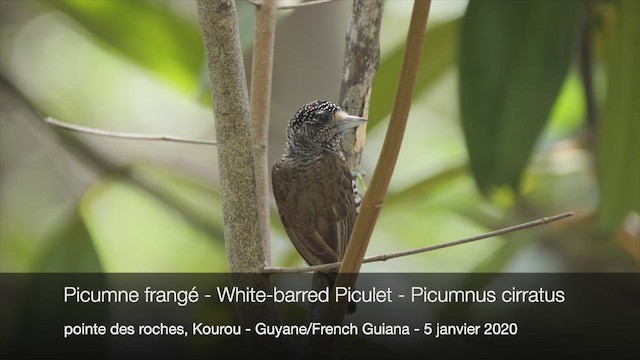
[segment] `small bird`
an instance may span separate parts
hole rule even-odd
[[[287,137],[285,153],[272,167],[272,184],[275,199],[283,225],[292,243],[307,263],[312,266],[341,261],[344,255],[354,225],[361,199],[354,180],[340,147],[340,133],[366,123],[366,119],[350,115],[334,104],[323,100],[316,100],[303,106],[289,122],[287,129]],[[327,273],[330,286],[334,286],[336,274],[334,271]]]

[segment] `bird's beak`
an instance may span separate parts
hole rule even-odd
[[[336,126],[338,132],[342,132],[348,129],[356,127],[367,122],[367,119],[361,117],[353,116],[348,114],[344,111],[340,111],[335,114],[335,119],[337,124]]]

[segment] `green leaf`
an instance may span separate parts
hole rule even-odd
[[[124,182],[106,179],[87,191],[81,202],[81,214],[94,241],[99,258],[106,272],[221,272],[227,269],[223,242],[214,242],[205,232],[185,221],[178,213],[147,193]],[[179,192],[186,189],[175,187],[173,191]]]
[[[619,226],[626,215],[631,211],[640,212],[640,140],[640,112],[638,107],[640,96],[640,29],[638,23],[640,16],[640,2],[633,0],[613,4],[618,5],[613,31],[605,36],[607,55],[608,89],[605,108],[599,135],[599,168],[600,185],[599,224],[603,229],[611,230]]]
[[[471,1],[467,10],[462,27],[459,82],[461,118],[469,154],[471,170],[480,189],[485,192],[499,186],[507,185],[518,191],[522,173],[529,159],[537,139],[543,128],[562,85],[578,40],[581,9],[579,1],[551,1],[539,0],[522,2],[510,1]]]
[[[414,92],[414,98],[418,98],[442,75],[456,63],[457,49],[455,40],[458,36],[460,21],[456,19],[440,24],[428,29],[423,48],[423,55],[421,59],[421,68]],[[404,54],[405,44],[400,45],[381,59],[379,69],[375,77],[371,97],[371,106],[367,126],[369,130],[376,126],[389,115],[392,109],[394,98],[394,93],[396,89]]]
[[[428,177],[423,178],[422,180],[411,186],[400,191],[388,194],[387,198],[385,201],[387,205],[396,203],[397,202],[410,202],[418,198],[422,199],[429,195],[438,191],[440,187],[448,184],[455,180],[460,178],[466,174],[466,164],[460,165],[456,164]]]
[[[194,92],[197,88],[199,74],[204,64],[204,51],[200,33],[196,23],[181,17],[160,2],[140,1],[108,1],[56,0],[47,3],[74,19],[92,34],[115,50],[143,66],[161,75],[182,90]]]
[[[102,272],[102,267],[100,263],[90,234],[80,216],[77,208],[71,215],[53,235],[49,246],[41,256],[35,267],[35,272]]]

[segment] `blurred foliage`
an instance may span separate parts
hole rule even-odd
[[[98,258],[92,238],[82,219],[77,212],[72,212],[69,219],[65,222],[61,221],[61,227],[58,232],[51,235],[51,243],[48,249],[44,250],[39,261],[36,262],[36,267],[33,271],[42,272],[100,272],[104,271]]]
[[[623,1],[615,6],[612,16],[616,16],[609,23],[603,24],[607,71],[609,75],[607,89],[607,94],[600,135],[599,157],[601,194],[600,225],[608,230],[615,229],[630,211],[640,212],[640,149],[640,112],[639,108],[640,88],[640,30],[638,22],[640,15],[640,1]]]
[[[638,111],[638,1],[593,1],[472,1],[464,12],[463,2],[434,1],[414,101],[405,138],[387,202],[374,233],[369,254],[379,254],[442,243],[566,211],[576,211],[575,217],[555,224],[432,253],[366,265],[364,271],[637,271],[640,258]],[[216,272],[226,270],[215,148],[76,136],[97,152],[131,170],[134,177],[149,180],[136,185],[119,174],[97,170],[83,162],[3,85],[0,127],[0,271]],[[203,90],[204,59],[194,1],[54,1],[1,2],[0,69],[3,78],[15,84],[40,113],[96,127],[212,139],[212,113]],[[388,1],[382,23],[383,44],[380,64],[373,88],[364,168],[371,174],[381,145],[399,74],[410,7],[404,2]],[[334,28],[345,28],[349,3],[337,2],[314,8],[279,13],[279,30],[296,23],[288,20],[303,17],[297,30],[320,48],[334,49],[345,35],[311,30],[326,21]],[[586,23],[594,35],[586,41],[592,51],[594,89],[599,125],[593,128],[585,119],[587,102],[578,61]],[[274,265],[300,265],[302,261],[286,238],[276,215],[272,216],[272,253]],[[272,132],[272,149],[281,150],[283,125],[299,104],[290,104],[274,88]],[[330,70],[306,69],[294,55],[298,50],[276,39],[275,62],[298,72]],[[252,5],[239,0],[243,46],[249,59],[253,25]],[[285,81],[273,83],[314,94],[328,90],[315,83]],[[325,51],[325,64],[341,64],[339,52]],[[586,140],[591,132],[598,141],[595,148]],[[198,226],[203,220],[211,224],[207,229]]]
[[[535,143],[544,126],[564,80],[571,59],[576,52],[579,32],[580,1],[555,2],[543,1],[511,2],[507,1],[471,2],[465,15],[461,38],[460,71],[460,97],[461,117],[469,154],[471,169],[480,188],[487,192],[493,187],[505,184],[518,190],[522,173],[528,161]]]
[[[97,41],[101,41],[127,58],[169,80],[179,88],[192,91],[196,88],[199,73],[204,63],[204,51],[197,23],[184,18],[161,3],[146,1],[96,1],[56,0],[45,3],[72,18],[85,28]]]
[[[421,77],[416,81],[415,96],[419,97],[457,61],[457,51],[456,40],[458,36],[459,18],[435,25],[430,30],[429,35],[425,40],[423,51],[424,55],[421,59]],[[371,97],[372,106],[369,114],[370,118],[367,125],[370,130],[385,119],[391,112],[394,98],[389,95],[388,86],[396,82],[399,76],[404,54],[404,43],[398,43],[396,47],[387,51],[385,55],[380,61],[379,68],[386,70],[377,72],[374,82],[374,86]]]
[[[183,219],[158,201],[119,181],[104,180],[86,193],[80,205],[80,212],[94,241],[98,256],[106,272],[144,272],[148,269],[161,269],[168,272],[224,271],[226,264],[222,243],[210,241],[205,234],[194,227],[184,223]],[[198,195],[196,190],[191,198],[214,203],[216,197]],[[176,184],[170,189],[179,189],[182,194],[194,193],[194,189]],[[152,174],[158,178],[162,178],[162,173]]]

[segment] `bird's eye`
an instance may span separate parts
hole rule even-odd
[[[329,123],[332,117],[330,113],[323,111],[321,111],[316,114],[316,118],[319,124],[323,125]]]

